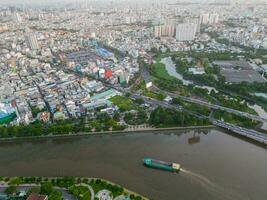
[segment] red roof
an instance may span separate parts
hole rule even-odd
[[[27,199],[28,200],[48,200],[48,196],[44,195],[42,195],[33,193],[31,194],[30,195]]]
[[[12,100],[11,104],[14,109],[16,106],[16,100]]]
[[[113,73],[111,69],[107,69],[105,72],[105,78],[111,78],[113,74]]]

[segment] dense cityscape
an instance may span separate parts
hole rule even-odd
[[[0,142],[13,142],[19,140],[46,139],[104,135],[136,134],[182,130],[196,131],[207,130],[217,130],[230,135],[239,141],[244,141],[266,152],[267,138],[267,5],[265,1],[176,1],[154,0],[138,1],[130,0],[98,1],[86,0],[50,2],[19,1],[15,2],[0,2]],[[92,178],[80,173],[78,177],[71,177],[76,174],[53,174],[40,177],[33,173],[29,178],[27,174],[17,174],[15,178],[0,172],[0,199],[62,199],[139,200],[147,198],[113,183],[106,181],[109,177],[103,175],[103,179]],[[144,159],[144,165],[160,168],[162,161]],[[189,144],[200,143],[200,136],[193,135],[193,140],[188,139]],[[165,198],[155,193],[150,198],[157,199],[178,199],[171,196]],[[171,170],[180,170],[180,165],[173,163]],[[250,199],[246,195],[242,198],[232,195],[230,199]],[[219,195],[210,199],[228,199]],[[257,199],[264,199],[263,189],[261,193]],[[143,194],[150,199],[149,191]],[[180,199],[195,199],[185,196]]]

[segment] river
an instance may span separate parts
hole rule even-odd
[[[161,63],[165,65],[166,70],[170,76],[177,78],[177,79],[182,81],[183,85],[189,86],[187,85],[192,84],[194,83],[191,81],[185,80],[181,74],[177,73],[175,64],[173,62],[171,58],[172,57],[164,57],[166,58],[162,58]]]
[[[194,85],[194,87],[205,89],[207,89],[209,93],[213,90],[217,93],[218,91],[217,92],[216,88],[208,86],[202,86],[194,84],[194,82],[193,81],[185,80],[181,74],[177,73],[175,64],[173,62],[171,58],[172,57],[166,57],[161,59],[161,63],[165,65],[165,68],[167,72],[170,76],[174,77],[181,81],[182,81],[183,85],[187,86],[191,84],[192,85]]]
[[[266,149],[214,129],[203,132],[199,131],[178,131],[160,132],[132,133],[113,135],[91,136],[81,138],[75,137],[66,139],[45,139],[38,141],[21,141],[0,143],[0,176],[84,176],[105,178],[120,184],[132,190],[156,200],[196,200],[247,200],[251,199],[266,200],[267,194],[267,154]],[[148,157],[180,163],[183,167],[180,173],[174,173],[147,168],[141,164],[144,157]]]
[[[202,86],[194,84],[192,81],[186,80],[185,80],[181,74],[177,73],[175,64],[173,62],[171,58],[172,57],[166,57],[161,59],[161,63],[165,65],[165,68],[168,74],[173,77],[177,78],[177,79],[182,81],[183,85],[185,85],[187,86],[191,84],[198,88],[207,89],[210,94],[213,89],[214,91],[214,92],[218,93],[218,89],[217,91],[216,88],[208,86]],[[254,105],[252,106],[248,104],[249,107],[254,109],[260,117],[265,118],[267,118],[267,114],[264,110],[263,108],[258,105]],[[263,93],[255,93],[256,96],[267,97],[267,94]],[[267,123],[263,123],[261,129],[266,130],[267,130]]]

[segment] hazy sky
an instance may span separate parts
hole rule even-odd
[[[55,5],[58,3],[72,3],[81,2],[85,2],[86,0],[0,0],[0,4],[13,4],[11,5],[20,4],[50,4]],[[220,2],[220,0],[150,0],[146,0],[144,1],[159,2],[163,1],[168,2],[200,2],[204,3],[209,2],[213,2],[215,1]],[[91,2],[91,1],[98,2],[105,1],[112,2],[126,1],[137,2],[143,2],[144,0],[88,0],[86,1]],[[246,3],[263,2],[267,2],[267,0],[230,0],[230,2],[242,2]],[[221,1],[225,1],[223,0],[221,0]]]
[[[55,5],[59,3],[70,3],[85,2],[86,0],[0,0],[0,4],[10,4],[14,5],[16,4],[20,5],[25,4],[50,4]],[[174,2],[179,0],[87,0],[89,3],[92,2],[122,2],[120,1],[127,2],[142,2],[144,1],[149,2],[147,1],[156,2]],[[191,1],[201,1],[199,0],[182,0],[186,2]]]

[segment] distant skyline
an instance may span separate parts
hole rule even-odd
[[[106,6],[110,4],[112,4],[115,6],[122,5],[120,6],[130,5],[128,6],[137,4],[141,6],[144,5],[163,3],[180,3],[184,2],[186,3],[190,2],[194,3],[194,2],[203,4],[216,3],[229,3],[233,4],[238,3],[244,4],[263,3],[267,3],[265,0],[4,0],[0,0],[0,9],[2,8],[6,8],[10,6],[21,8],[32,8],[53,7],[58,8],[63,7],[67,5],[71,7],[78,7],[83,3],[85,4],[86,1],[88,5],[97,6]]]
[[[1,4],[13,4],[11,5],[18,4],[47,4],[66,3],[76,3],[85,2],[86,0],[1,0],[0,3]],[[222,1],[214,0],[87,0],[89,2],[101,2],[105,1],[112,2],[142,2],[144,1],[149,2],[147,1],[154,2],[197,2],[201,3],[220,2]],[[256,2],[254,3],[262,2],[262,3],[266,1],[264,0],[231,0],[231,2],[253,3]]]

